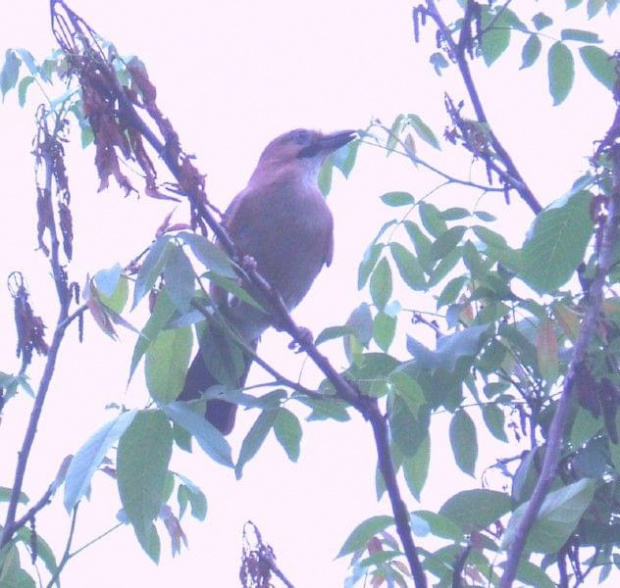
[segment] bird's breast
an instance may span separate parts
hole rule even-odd
[[[301,182],[293,184],[273,185],[261,190],[246,192],[237,205],[227,224],[232,237],[245,254],[252,256],[256,261],[258,271],[278,290],[289,310],[297,305],[305,295],[324,264],[331,258],[333,222],[331,213],[318,189],[309,187]]]

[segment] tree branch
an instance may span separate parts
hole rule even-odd
[[[36,434],[38,424],[55,369],[58,354],[66,330],[71,321],[67,321],[71,298],[67,282],[67,274],[60,260],[61,246],[57,231],[57,219],[53,213],[53,207],[49,206],[53,218],[47,219],[46,226],[50,234],[50,264],[60,306],[59,314],[43,372],[22,445],[18,455],[16,470],[3,531],[0,541],[0,549],[9,543],[16,531],[28,521],[30,517],[23,517],[16,522],[17,507],[31,450]],[[59,117],[55,120],[55,128],[51,134],[48,129],[42,112],[39,112],[37,145],[35,151],[37,158],[37,166],[43,164],[44,168],[44,185],[41,189],[46,198],[51,197],[53,182],[58,172],[55,168],[57,152],[53,151],[59,147],[58,136],[62,128],[62,123]]]
[[[506,169],[499,168],[492,157],[481,154],[485,161],[498,175],[504,183],[515,190],[536,215],[541,211],[542,207],[527,185],[510,156],[492,129],[485,114],[480,97],[472,76],[467,60],[467,43],[456,43],[449,28],[445,23],[437,8],[434,0],[427,0],[425,12],[435,23],[453,58],[456,62],[476,116],[477,122],[484,125],[488,130],[489,137],[491,146]],[[471,6],[473,2],[469,0],[466,9],[466,14],[469,18],[463,20],[462,31],[470,27],[472,14]]]
[[[385,417],[379,409],[376,399],[372,399],[373,403],[369,403],[368,418],[372,427],[378,455],[378,466],[384,480],[394,516],[397,531],[411,570],[416,588],[425,588],[428,583],[412,536],[409,513],[401,496],[390,451],[388,425]]]
[[[563,433],[568,419],[573,392],[579,369],[586,357],[588,347],[594,336],[601,310],[603,299],[603,291],[607,277],[612,267],[614,245],[618,242],[620,217],[620,145],[617,141],[620,137],[620,128],[618,128],[612,140],[608,140],[607,150],[610,155],[612,167],[612,188],[607,203],[607,216],[600,229],[601,234],[597,273],[591,284],[589,291],[589,302],[573,352],[560,399],[557,404],[554,416],[550,426],[544,459],[540,476],[508,551],[506,564],[500,587],[508,588],[515,579],[519,562],[528,536],[533,524],[554,480],[561,453]]]
[[[180,189],[185,192],[198,219],[202,219],[215,234],[220,245],[237,265],[243,268],[253,294],[257,292],[280,330],[286,331],[332,383],[337,396],[351,405],[370,421],[375,436],[380,470],[385,480],[396,521],[396,526],[417,586],[425,588],[426,581],[409,525],[409,516],[397,486],[395,469],[391,459],[387,425],[375,398],[363,395],[356,385],[343,377],[319,351],[307,334],[307,329],[302,329],[294,322],[279,295],[251,264],[243,264],[245,257],[232,240],[224,228],[214,217],[209,209],[202,176],[194,166],[189,156],[182,152],[177,135],[168,120],[164,118],[155,103],[155,90],[143,71],[140,79],[145,97],[144,107],[164,136],[161,142],[141,117],[119,81],[113,68],[94,41],[95,33],[85,22],[68,8],[62,0],[52,0],[52,24],[55,35],[62,49],[72,58],[85,94],[89,92],[107,92],[103,101],[111,110],[106,114],[115,119],[117,127],[134,129],[143,136],[155,150],[179,183]],[[119,111],[113,111],[109,94],[115,96]],[[62,8],[64,15],[59,15],[58,8]],[[143,159],[137,158],[140,165],[144,163]]]

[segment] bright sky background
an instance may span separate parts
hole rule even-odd
[[[465,97],[454,77],[436,78],[422,47],[414,46],[410,2],[358,0],[292,2],[283,0],[202,2],[147,0],[72,1],[70,6],[123,54],[139,54],[158,89],[159,105],[179,133],[185,150],[196,154],[199,168],[207,174],[208,195],[223,208],[246,183],[264,145],[277,134],[298,126],[331,130],[365,127],[373,116],[389,124],[399,112],[420,114],[440,136],[447,122],[442,106],[444,88],[449,88],[455,100]],[[376,504],[374,492],[375,455],[370,428],[356,416],[350,424],[310,423],[304,430],[300,463],[291,464],[273,440],[246,468],[242,482],[235,481],[233,472],[212,465],[198,449],[192,456],[176,455],[172,467],[196,481],[208,495],[209,511],[206,523],[183,522],[191,549],[173,560],[164,537],[160,567],[154,566],[140,550],[130,528],[122,530],[86,551],[67,566],[63,587],[153,586],[237,586],[243,522],[253,520],[273,547],[283,570],[297,587],[340,586],[346,574],[346,561],[332,561],[351,529],[366,517],[390,512],[386,503]],[[561,108],[551,109],[543,67],[518,73],[519,53],[514,51],[489,71],[480,67],[480,89],[491,122],[544,205],[559,197],[586,166],[585,158],[610,124],[613,105],[607,93],[578,65],[576,89]],[[46,488],[64,456],[75,451],[98,426],[113,416],[102,408],[113,401],[141,407],[145,397],[140,379],[125,389],[133,335],[123,332],[120,345],[108,339],[88,323],[83,346],[70,332],[40,426],[24,488],[35,501]],[[324,272],[294,316],[317,335],[323,327],[344,322],[359,298],[354,285],[360,256],[387,213],[377,206],[378,195],[390,190],[408,190],[419,198],[436,183],[408,164],[373,149],[363,149],[350,181],[336,180],[329,200],[336,222],[336,252],[333,267]],[[116,192],[97,194],[91,153],[70,146],[69,172],[73,195],[76,258],[70,275],[83,285],[86,274],[131,259],[151,239],[171,203],[124,197]],[[14,93],[0,110],[0,167],[2,171],[4,223],[0,238],[0,285],[11,270],[20,269],[28,279],[35,311],[44,315],[50,329],[56,317],[47,265],[36,248],[31,142],[34,131],[31,112],[16,109]],[[0,22],[0,56],[7,47],[25,47],[41,59],[54,46],[46,0],[5,3]],[[457,472],[441,445],[447,443],[447,418],[436,417],[433,447],[442,464],[419,505],[409,497],[409,508],[437,509],[457,486],[478,488],[478,483]],[[119,505],[113,483],[97,474],[91,503],[83,505],[74,546],[79,546],[111,526]],[[0,427],[0,486],[12,484],[15,454],[32,401],[10,402]],[[0,288],[0,370],[17,370],[11,301],[5,288]],[[37,527],[60,554],[69,522],[58,503],[38,516]],[[264,355],[293,378],[303,359],[289,355],[286,336],[272,333],[264,337]],[[533,217],[516,201],[505,215],[510,221],[500,229],[519,242]],[[469,162],[452,164],[455,150],[429,154],[439,164],[469,174]],[[241,415],[231,441],[237,449],[255,414]],[[593,23],[608,39],[620,23],[616,14],[614,25],[601,16]],[[505,206],[486,197],[485,208],[502,212]],[[495,459],[493,453],[480,460],[479,473]],[[430,28],[423,32],[428,48],[435,40]],[[519,3],[537,10],[546,10],[545,3]],[[425,304],[419,300],[402,300],[407,307]],[[454,190],[450,198],[471,198]],[[40,363],[31,372],[36,383]],[[145,316],[133,319],[139,327]]]

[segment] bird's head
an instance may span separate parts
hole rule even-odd
[[[328,155],[357,138],[357,131],[349,130],[325,134],[317,131],[302,129],[297,129],[281,135],[270,142],[264,150],[261,156],[255,173],[282,174],[301,174],[308,180],[315,182],[322,163]]]

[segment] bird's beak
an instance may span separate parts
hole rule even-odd
[[[357,132],[353,130],[347,130],[345,131],[340,131],[329,134],[322,135],[318,140],[320,150],[326,153],[330,153],[335,151],[353,140],[358,138]]]

